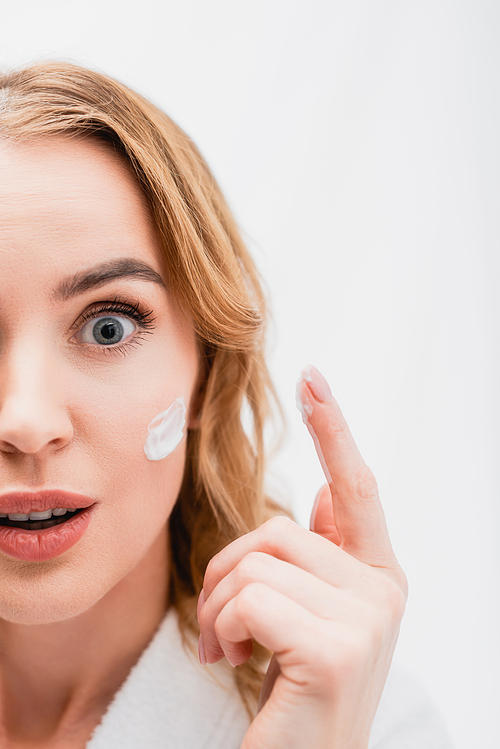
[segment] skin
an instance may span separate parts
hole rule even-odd
[[[371,727],[388,673],[407,597],[407,581],[392,551],[375,479],[359,452],[343,416],[323,377],[311,367],[307,379],[300,382],[299,394],[304,410],[304,419],[313,439],[329,482],[318,494],[311,520],[311,533],[283,516],[272,519],[258,529],[231,543],[212,559],[207,569],[198,608],[201,636],[201,660],[212,664],[225,655],[234,666],[246,662],[252,651],[251,637],[275,652],[262,689],[258,713],[242,742],[242,749],[333,749],[367,749]]]
[[[146,202],[129,169],[102,144],[87,140],[53,137],[22,145],[0,142],[0,493],[23,489],[59,488],[88,495],[98,503],[88,530],[76,545],[58,558],[38,563],[21,561],[0,552],[0,746],[5,747],[83,747],[112,697],[152,636],[165,612],[168,574],[167,521],[178,494],[184,470],[186,437],[168,458],[150,462],[142,452],[149,422],[182,394],[189,409],[199,378],[195,333],[173,300]],[[154,327],[144,336],[133,321],[125,350],[86,342],[94,322],[82,321],[81,314],[117,297],[153,311]],[[114,279],[65,299],[54,299],[54,289],[67,278],[108,261],[129,258],[147,263],[164,280],[164,285],[136,277]]]
[[[32,746],[62,749],[83,747],[115,692],[153,634],[164,613],[167,584],[167,521],[179,491],[185,460],[185,440],[165,461],[151,462],[144,457],[143,444],[149,422],[181,394],[187,401],[190,427],[198,426],[190,408],[197,395],[198,361],[194,332],[164,286],[136,278],[122,278],[64,300],[54,300],[53,290],[64,278],[108,260],[129,257],[148,263],[169,285],[146,204],[129,170],[100,144],[60,137],[16,147],[0,141],[0,493],[19,488],[56,487],[89,494],[99,503],[87,533],[73,548],[53,561],[26,564],[0,553],[0,745],[9,749]],[[226,656],[232,665],[245,662],[251,654],[252,637],[275,652],[261,694],[260,710],[244,738],[242,749],[365,749],[394,650],[407,594],[406,579],[392,551],[373,473],[365,465],[339,409],[323,379],[312,370],[310,379],[301,383],[300,394],[307,422],[330,482],[318,495],[310,532],[280,516],[228,545],[209,562],[199,603],[201,659],[213,663]],[[152,332],[120,355],[105,354],[83,340],[81,314],[93,304],[119,296],[150,306],[157,320]]]

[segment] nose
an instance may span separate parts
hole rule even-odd
[[[18,355],[5,358],[0,367],[0,451],[7,453],[14,452],[29,454],[38,454],[46,448],[57,450],[68,444],[73,437],[73,427],[67,411],[64,405],[58,384],[60,376],[54,363],[50,364],[48,355],[31,347],[23,346],[17,351]]]

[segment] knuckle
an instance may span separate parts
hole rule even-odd
[[[400,588],[403,595],[404,601],[405,605],[408,598],[409,590],[409,584],[408,579],[405,573],[402,568],[398,566],[395,577],[396,581]]]
[[[335,415],[329,419],[327,424],[325,426],[325,437],[327,441],[337,443],[340,437],[341,441],[345,436],[347,438],[348,433],[347,424],[344,420]]]
[[[266,521],[260,528],[262,534],[265,540],[271,540],[277,537],[287,537],[290,532],[291,525],[295,523],[288,517],[281,515],[277,515]]]
[[[260,552],[254,551],[245,555],[236,566],[235,571],[238,582],[242,584],[248,583],[254,580],[262,570],[265,562],[264,557],[267,556]]]
[[[386,595],[386,602],[393,621],[399,622],[402,618],[406,607],[407,595],[404,590],[397,584],[392,584],[388,589]]]
[[[236,597],[235,602],[239,614],[247,618],[248,613],[255,611],[258,607],[262,597],[264,585],[256,582],[253,582],[248,584],[240,591]]]
[[[223,611],[217,618],[214,623],[213,629],[215,633],[217,640],[217,646],[220,648],[219,640],[224,639],[227,633],[227,626],[226,619]]]
[[[353,476],[353,487],[356,497],[357,497],[364,502],[370,502],[377,499],[379,494],[377,481],[371,469],[366,464]]]
[[[407,597],[405,592],[397,581],[390,577],[386,577],[379,590],[379,603],[376,610],[379,612],[391,629],[398,625],[402,618],[405,610]]]

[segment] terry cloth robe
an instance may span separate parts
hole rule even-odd
[[[249,724],[249,719],[233,681],[233,670],[224,659],[217,664],[201,667],[197,658],[183,647],[175,610],[171,609],[166,615],[149,644],[117,693],[87,744],[87,749],[239,749]],[[441,719],[424,691],[411,677],[392,668],[372,729],[370,749],[453,749]]]

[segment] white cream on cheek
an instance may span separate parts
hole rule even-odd
[[[147,458],[152,461],[157,461],[163,459],[173,452],[182,440],[186,418],[186,405],[183,397],[181,396],[174,401],[169,408],[159,414],[152,420],[148,426],[148,434],[144,446],[144,452]]]

